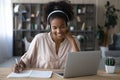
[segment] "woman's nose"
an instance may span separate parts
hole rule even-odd
[[[60,33],[61,31],[61,29],[57,29],[57,32]]]

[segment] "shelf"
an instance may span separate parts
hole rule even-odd
[[[30,29],[32,30],[25,29],[15,30],[15,29],[12,31],[20,31],[18,32],[25,31],[31,31],[35,32],[33,31],[42,32],[48,32],[48,30],[34,30]]]
[[[94,31],[83,31],[79,30],[75,30],[73,31],[69,31],[71,32],[82,33],[94,33]]]
[[[23,31],[41,31],[39,30],[31,30],[21,29],[19,30],[13,30],[16,31],[20,31],[18,32]]]
[[[25,53],[25,46],[23,42],[22,44],[22,40],[27,36],[31,37],[33,38],[36,34],[40,33],[49,32],[49,30],[44,30],[46,26],[43,26],[44,22],[43,17],[44,14],[43,14],[45,3],[43,4],[37,4],[33,3],[35,4],[29,3],[31,4],[21,3],[22,4],[17,3],[13,3],[13,36],[14,34],[13,39],[13,48],[17,49],[13,51],[14,53],[14,55],[19,55],[23,54],[24,51]],[[72,22],[71,21],[71,26],[74,25],[73,30],[71,30],[72,34],[77,36],[78,35],[82,35],[87,39],[82,43],[81,44],[81,50],[94,50],[95,48],[95,29],[96,25],[95,18],[96,20],[95,5],[93,4],[73,4],[73,9],[75,16]],[[22,6],[21,7],[18,12],[14,12],[14,8],[18,5]],[[21,44],[22,45],[20,49],[18,45],[19,44]],[[18,50],[20,51],[15,51]]]

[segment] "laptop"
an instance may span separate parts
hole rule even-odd
[[[100,56],[101,56],[99,51],[82,51],[78,52],[72,52],[68,54],[66,63],[65,67],[64,72],[56,72],[54,73],[63,78],[70,78],[84,76],[96,75],[97,74],[98,66],[99,68]]]

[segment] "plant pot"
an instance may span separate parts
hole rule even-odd
[[[105,55],[106,51],[108,51],[108,47],[101,46],[100,49],[102,53],[102,58],[103,58],[107,57]]]
[[[105,65],[105,69],[106,73],[114,73],[115,71],[115,66],[111,66]]]

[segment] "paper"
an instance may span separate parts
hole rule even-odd
[[[50,78],[52,75],[52,71],[45,71],[31,70],[25,70],[19,73],[15,73],[13,72],[8,75],[7,78],[13,78],[11,77],[16,78],[19,77],[17,78],[24,77],[28,77],[41,78]]]
[[[30,77],[37,77],[40,78],[38,77],[43,78],[50,78],[52,74],[52,71],[32,71],[32,74],[31,72]]]

